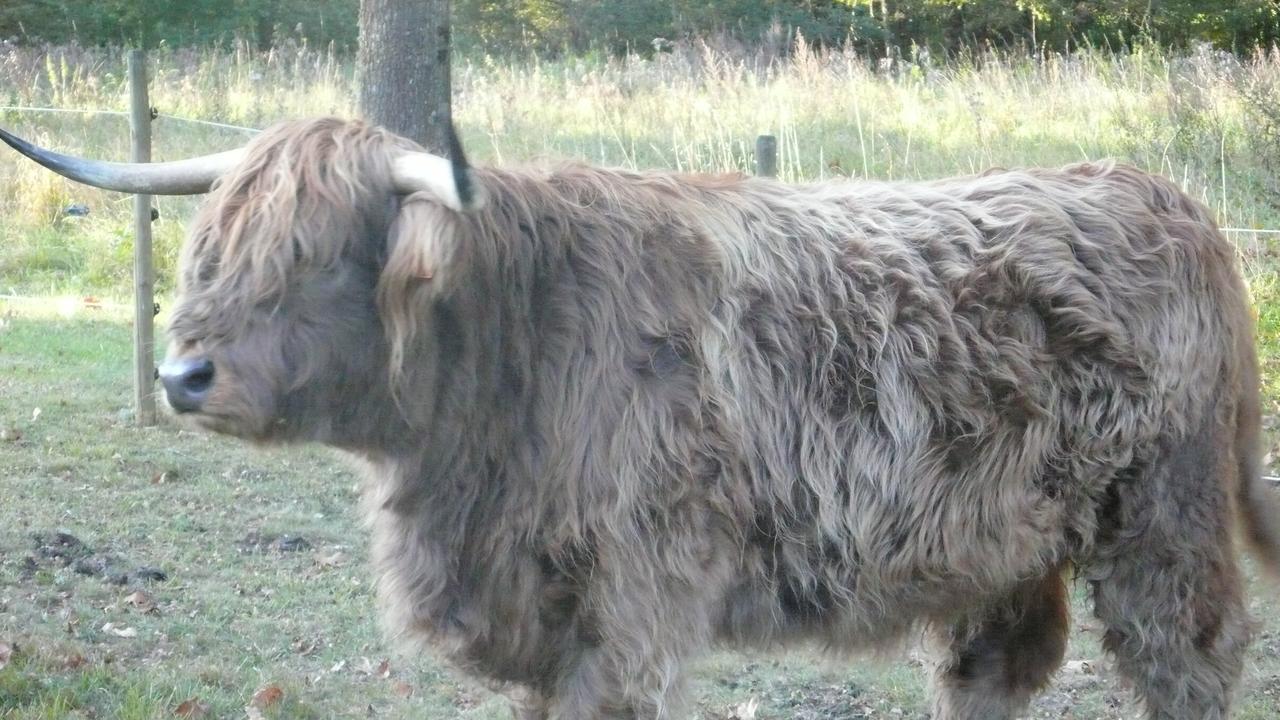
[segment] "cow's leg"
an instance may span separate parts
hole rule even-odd
[[[539,693],[531,689],[522,687],[520,688],[509,688],[505,693],[511,702],[513,720],[549,720],[549,710],[546,699]]]
[[[725,553],[714,547],[709,533],[697,532],[699,525],[672,523],[686,532],[659,537],[638,532],[627,542],[601,552],[596,563],[589,600],[591,647],[584,652],[558,685],[550,714],[555,720],[593,720],[597,718],[623,720],[665,720],[682,717],[684,684],[681,675],[685,660],[708,645],[712,634],[712,610],[730,577]]]
[[[524,703],[512,703],[512,712],[513,720],[547,720],[549,716],[545,706],[538,705],[534,706]]]
[[[554,720],[665,720],[681,717],[683,683],[679,673],[683,664],[680,652],[654,650],[667,656],[660,660],[654,657],[641,657],[642,653],[627,652],[619,648],[599,647],[583,654],[580,661],[559,686],[548,716]],[[644,631],[637,627],[632,629],[633,638],[639,640]]]
[[[654,595],[642,598],[632,591],[625,602],[618,602],[607,611],[611,617],[601,619],[599,645],[584,652],[557,688],[550,716],[555,720],[666,720],[682,716],[684,683],[681,674],[685,659],[707,643],[708,628],[703,622],[706,612],[699,605],[674,602],[675,597]]]
[[[935,631],[933,639],[937,646],[932,689],[934,720],[1001,720],[1013,717],[1026,707],[1033,693],[1043,687],[1061,662],[1067,642],[1068,610],[1065,586],[1060,573],[1055,571],[1042,578],[1022,583],[1006,598],[950,628]]]
[[[626,697],[625,681],[609,655],[597,647],[584,653],[572,670],[559,685],[548,716],[554,720],[638,720],[642,717]]]
[[[1131,681],[1150,718],[1164,720],[1191,718],[1210,720],[1227,717],[1234,690],[1242,671],[1243,655],[1251,633],[1233,547],[1232,500],[1229,488],[1234,485],[1234,459],[1226,423],[1206,423],[1208,428],[1189,437],[1163,442],[1155,460],[1129,478],[1117,480],[1103,517],[1097,559],[1089,568],[1096,615],[1105,623],[1104,646],[1115,657],[1118,670]]]

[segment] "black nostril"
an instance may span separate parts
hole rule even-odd
[[[199,410],[206,398],[215,378],[215,366],[209,359],[201,357],[166,359],[158,369],[159,375],[170,404],[176,412],[193,412]]]
[[[214,367],[211,361],[205,359],[196,366],[191,368],[182,378],[181,382],[188,391],[194,393],[206,393],[212,384],[214,377]]]

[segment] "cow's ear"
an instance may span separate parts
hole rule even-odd
[[[433,192],[423,191],[403,197],[388,228],[386,259],[378,281],[377,298],[380,313],[392,343],[396,366],[403,359],[402,354],[407,343],[413,336],[421,314],[434,299],[448,292],[462,277],[469,250],[463,236],[466,225],[461,214],[446,205]]]
[[[458,213],[444,204],[431,192],[418,192],[403,198],[388,229],[387,240],[387,258],[380,284],[427,284],[439,290],[447,287],[455,278],[458,267],[464,260],[465,245],[459,236],[463,226]]]

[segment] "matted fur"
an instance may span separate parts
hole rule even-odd
[[[1065,568],[1089,580],[1108,645],[1155,719],[1226,716],[1249,635],[1231,529],[1240,514],[1269,563],[1277,558],[1275,515],[1257,474],[1258,393],[1250,316],[1234,253],[1202,207],[1165,181],[1127,167],[1097,164],[921,183],[837,182],[792,186],[765,179],[705,178],[581,167],[476,170],[488,205],[459,215],[428,194],[394,198],[386,175],[390,155],[406,142],[357,123],[322,120],[285,124],[257,138],[243,167],[220,185],[197,219],[184,255],[173,353],[208,355],[218,370],[211,398],[197,419],[208,427],[261,441],[314,440],[349,450],[367,469],[364,489],[385,620],[397,637],[430,645],[511,694],[523,719],[678,718],[685,660],[717,641],[764,646],[807,640],[841,651],[886,645],[923,626],[936,644],[935,718],[1012,717],[1058,666],[1066,638]]]

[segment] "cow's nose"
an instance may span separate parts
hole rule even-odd
[[[168,358],[159,366],[159,375],[165,390],[169,403],[175,411],[181,413],[198,411],[207,397],[214,380],[215,370],[213,363],[209,359],[202,357],[188,357],[186,358]]]

